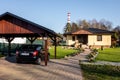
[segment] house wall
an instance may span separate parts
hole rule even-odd
[[[102,35],[102,41],[97,41],[97,35],[88,35],[88,45],[95,46],[95,47],[99,47],[103,46],[106,47],[110,47],[111,45],[111,35]]]
[[[66,45],[73,45],[75,42],[77,38],[75,35],[75,41],[72,40],[72,35],[67,35],[66,38]]]
[[[102,45],[105,49],[105,47],[110,47],[111,45],[111,35],[102,35],[102,41],[97,41],[97,35],[88,35],[88,44],[86,45],[91,46],[97,48],[101,48]],[[77,38],[77,36],[75,36],[75,41],[72,40],[72,35],[67,35],[66,38],[66,45],[72,45],[76,42],[78,41]]]

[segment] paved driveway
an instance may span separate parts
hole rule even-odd
[[[31,64],[19,64],[15,63],[15,57],[6,58],[6,59],[4,58],[0,59],[0,80],[82,80],[82,76],[80,67],[78,62],[79,58],[79,56],[74,56],[76,57],[72,57],[68,59],[53,59],[49,61],[51,62],[48,62],[48,66],[39,65]]]

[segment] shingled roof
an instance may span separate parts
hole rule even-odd
[[[106,30],[94,28],[89,28],[87,29],[86,30],[94,34],[100,34],[98,33],[103,34],[110,34],[114,32]]]
[[[73,33],[73,35],[86,34],[112,34],[114,32],[106,30],[105,30],[94,28],[89,28],[85,29],[80,29],[74,32],[68,32],[63,35],[72,35]]]

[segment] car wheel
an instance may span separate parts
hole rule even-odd
[[[36,60],[36,64],[40,65],[41,61],[41,58],[39,58]]]

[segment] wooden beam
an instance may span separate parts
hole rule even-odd
[[[55,36],[51,36],[49,33],[48,35],[52,41],[53,40],[55,43]]]
[[[38,37],[27,37],[27,38],[30,42],[32,45],[33,43],[37,38]]]

